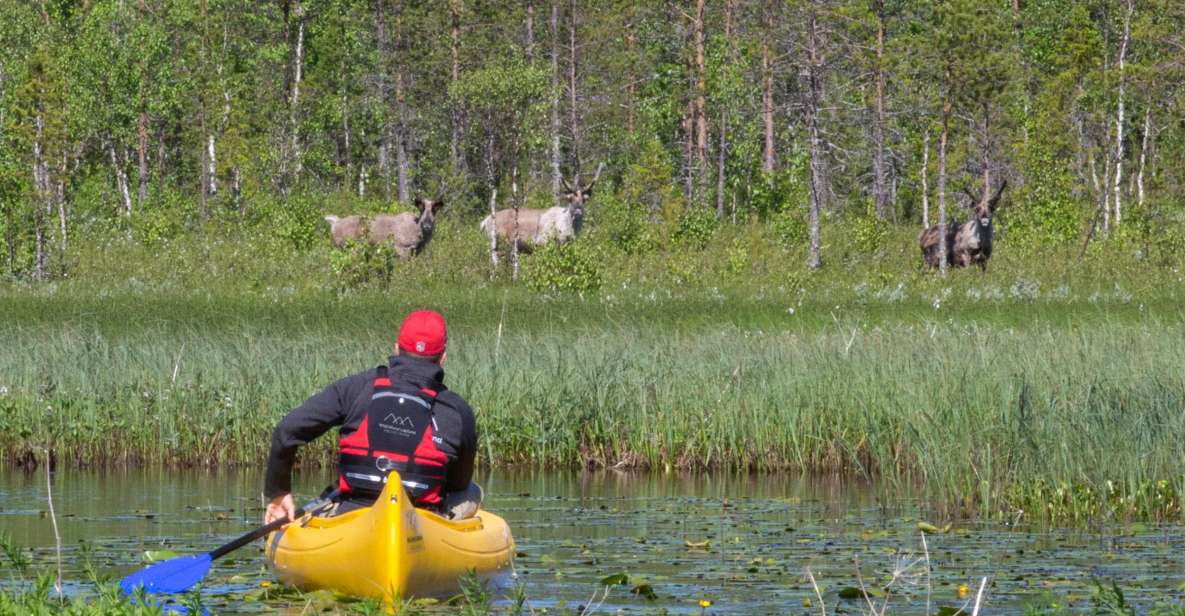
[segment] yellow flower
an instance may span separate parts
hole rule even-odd
[[[964,598],[968,595],[969,591],[969,587],[965,584],[960,584],[957,590],[957,596],[960,598]]]
[[[707,599],[703,599],[699,600],[699,602],[700,607],[705,609],[711,606],[713,602]]]
[[[273,583],[269,581],[261,581],[260,584],[261,587],[266,588],[270,587]]]

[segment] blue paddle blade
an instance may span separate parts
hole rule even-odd
[[[133,595],[137,587],[142,587],[146,593],[180,593],[188,590],[200,582],[207,574],[212,565],[212,559],[209,553],[179,557],[155,564],[121,579],[119,585],[125,595]]]

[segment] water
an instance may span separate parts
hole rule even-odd
[[[837,596],[844,587],[881,588],[898,571],[887,598],[892,611],[922,612],[929,591],[932,608],[973,601],[982,578],[988,577],[983,603],[991,612],[1015,611],[1047,592],[1085,607],[1096,578],[1118,581],[1129,601],[1145,607],[1164,599],[1180,600],[1185,590],[1185,528],[1133,526],[1084,530],[1012,528],[995,524],[956,522],[950,533],[928,536],[924,551],[917,527],[920,507],[907,496],[893,503],[879,502],[872,485],[771,476],[524,472],[482,476],[488,507],[510,522],[518,545],[517,576],[504,584],[522,583],[534,608],[576,607],[588,603],[604,577],[623,572],[629,583],[612,587],[598,611],[700,613],[700,599],[713,601],[708,613],[818,613],[819,599],[806,571],[815,577],[828,610],[867,611],[867,605]],[[82,562],[89,559],[101,574],[118,578],[141,567],[143,551],[165,549],[185,553],[208,550],[261,523],[260,476],[257,472],[210,473],[145,470],[95,472],[67,470],[55,475],[54,492],[66,576],[75,592],[87,592]],[[46,509],[45,473],[0,472],[0,529],[12,534],[20,545],[32,547],[38,564],[53,563],[54,534]],[[271,577],[263,566],[261,546],[239,550],[215,566],[203,593],[218,612],[301,611],[305,602],[291,599],[249,600]],[[329,481],[328,474],[307,473],[297,478],[297,494],[310,499]],[[629,592],[645,583],[655,598]],[[7,561],[0,580],[12,580]],[[927,551],[933,572],[924,573]],[[967,596],[959,598],[959,585],[968,586]],[[878,609],[886,596],[872,598]]]

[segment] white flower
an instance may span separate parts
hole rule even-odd
[[[10,389],[6,386],[0,386],[0,396],[4,396],[8,394]]]

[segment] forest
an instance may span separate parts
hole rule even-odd
[[[597,1],[237,0],[3,0],[0,9],[0,215],[8,280],[43,280],[69,276],[82,259],[75,247],[100,237],[133,237],[150,242],[188,234],[261,232],[285,237],[293,250],[328,241],[321,214],[392,211],[421,197],[446,199],[443,217],[475,224],[491,207],[559,205],[565,183],[584,183],[604,165],[588,225],[605,224],[612,243],[631,247],[667,228],[675,238],[730,224],[763,224],[797,249],[808,269],[826,267],[831,238],[911,228],[967,218],[963,208],[1008,181],[999,220],[1000,249],[1035,253],[1060,247],[1081,258],[1092,243],[1109,242],[1140,259],[1181,250],[1185,4],[1171,0],[851,0]]]

